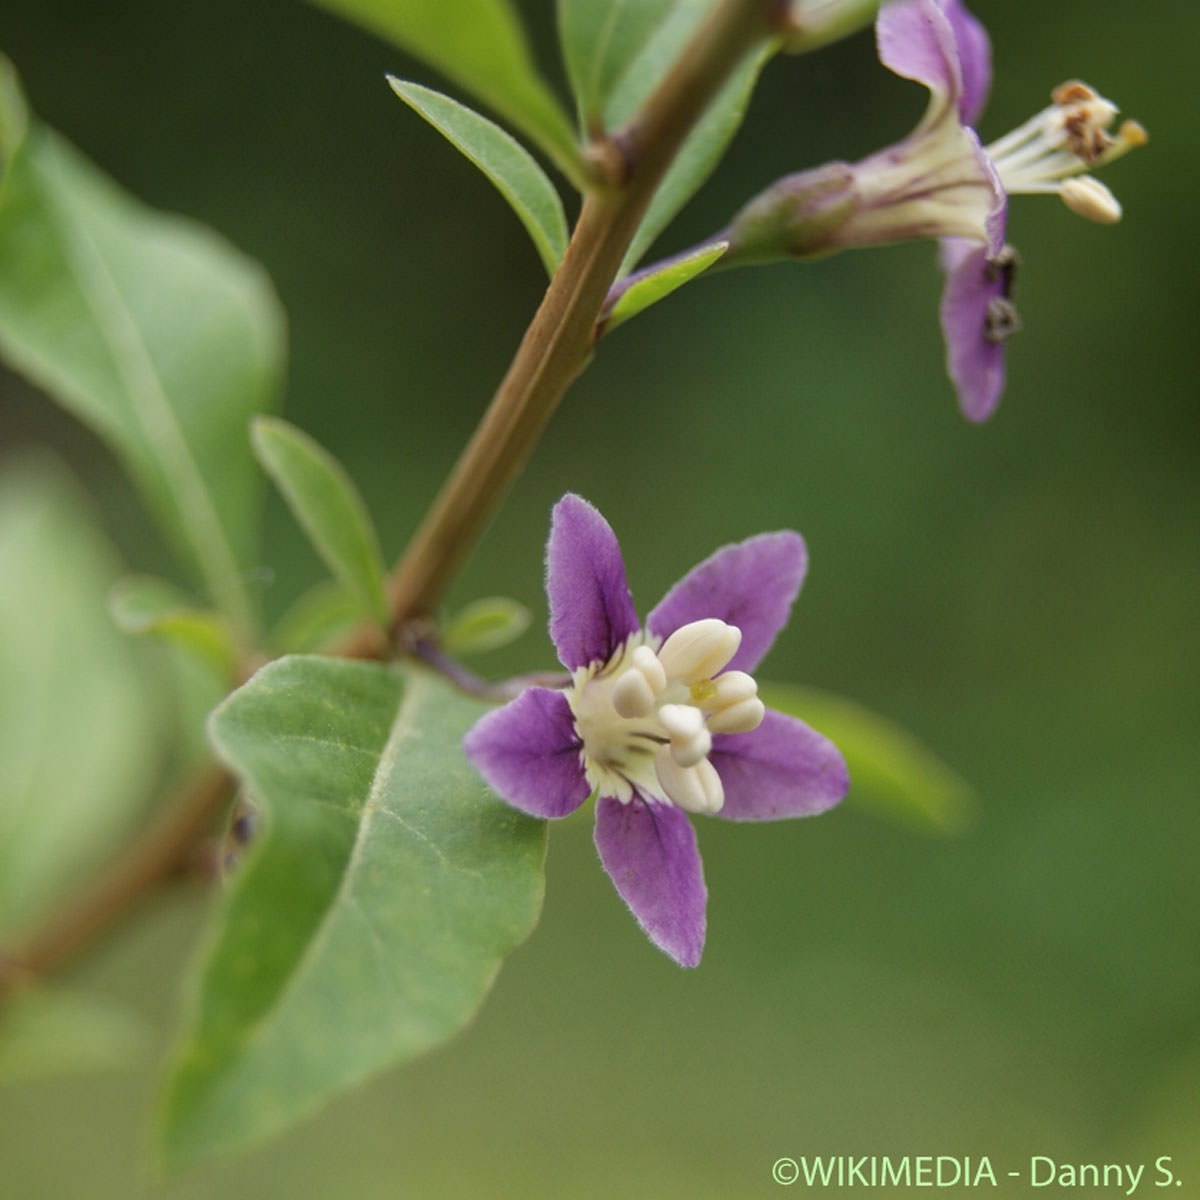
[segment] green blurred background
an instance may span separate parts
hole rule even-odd
[[[140,1168],[161,1057],[205,913],[201,897],[179,895],[128,925],[75,975],[145,1015],[152,1047],[124,1070],[0,1091],[0,1194],[7,1197],[716,1197],[769,1195],[773,1160],[803,1154],[990,1154],[998,1174],[1042,1153],[1064,1162],[1147,1162],[1173,1154],[1185,1195],[1200,1194],[1200,824],[1196,704],[1200,659],[1196,469],[1198,165],[1194,60],[1200,17],[1192,3],[1016,5],[979,0],[1000,68],[982,133],[993,138],[1025,118],[1064,77],[1085,77],[1149,126],[1151,146],[1105,174],[1128,214],[1116,229],[1088,226],[1051,200],[1016,202],[1009,229],[1026,262],[1018,293],[1026,330],[1011,347],[1008,395],[989,426],[964,423],[943,374],[933,247],[923,244],[703,280],[614,335],[574,390],[451,597],[510,593],[539,614],[534,632],[485,663],[496,674],[548,665],[540,566],[549,506],[568,488],[596,502],[620,534],[641,608],[714,546],[767,528],[798,527],[810,542],[811,572],[795,616],[761,674],[846,693],[908,725],[977,786],[975,826],[955,839],[920,835],[848,805],[821,820],[755,828],[698,822],[711,896],[709,945],[700,971],[680,972],[641,937],[596,863],[586,816],[552,829],[545,915],[532,940],[512,957],[472,1029],[450,1046],[341,1100],[307,1126],[251,1155],[161,1185]],[[289,312],[292,352],[286,414],[350,464],[395,556],[500,377],[545,282],[526,236],[488,184],[389,93],[384,71],[440,82],[400,53],[301,3],[9,0],[0,32],[36,110],[148,203],[205,220],[266,264]],[[908,131],[924,104],[921,90],[885,75],[867,34],[812,59],[773,62],[727,160],[659,247],[674,250],[716,229],[747,196],[782,173],[834,157],[858,157]],[[82,476],[131,568],[170,571],[168,559],[106,451],[28,387],[0,377],[0,455],[49,444]],[[267,510],[265,606],[276,614],[321,571],[275,497]],[[549,1],[525,5],[543,65],[559,79]]]

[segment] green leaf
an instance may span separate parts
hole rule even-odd
[[[504,957],[527,936],[538,916],[543,888],[544,828],[490,795],[461,752],[461,737],[486,708],[428,672],[322,658],[294,657],[272,662],[215,712],[210,726],[215,746],[264,807],[264,829],[228,892],[202,969],[195,1011],[170,1081],[163,1147],[170,1168],[261,1140],[311,1113],[333,1095],[458,1033],[480,1003]]]
[[[851,780],[850,801],[911,827],[943,834],[956,834],[969,827],[975,816],[976,798],[971,786],[907,731],[889,719],[867,710],[853,701],[815,689],[767,683],[760,690],[765,704],[806,721],[837,744],[846,760]]]
[[[243,635],[253,622],[244,576],[255,554],[260,483],[245,436],[249,415],[272,406],[278,390],[283,348],[281,312],[263,271],[211,233],[188,221],[151,212],[126,195],[66,143],[44,127],[31,126],[10,167],[0,199],[0,354],[94,430],[122,458],[173,542],[217,605]]]
[[[0,189],[2,189],[9,164],[24,140],[28,126],[28,114],[15,69],[8,58],[0,54]]]
[[[744,61],[731,76],[683,144],[659,186],[627,252],[621,268],[622,275],[631,270],[658,236],[710,175],[742,122],[760,72],[777,47],[771,43]],[[653,44],[647,51],[658,49]]]
[[[361,25],[432,65],[453,82],[475,96],[543,151],[572,182],[581,188],[587,176],[570,124],[559,103],[534,66],[520,21],[509,0],[313,0],[317,5]]]
[[[497,596],[484,598],[467,605],[444,627],[441,640],[446,651],[455,656],[468,656],[503,647],[515,640],[530,626],[532,616],[526,607],[506,597]]]
[[[257,458],[279,489],[295,517],[330,570],[360,601],[362,614],[385,625],[389,615],[385,584],[385,569],[376,531],[362,498],[342,465],[313,439],[282,419],[258,417],[252,425],[252,441]]]
[[[234,642],[228,623],[221,614],[201,607],[174,584],[155,576],[126,576],[118,582],[109,593],[109,612],[119,630],[132,635],[157,637],[181,647],[204,661],[220,676],[231,682],[237,676],[237,657]]]
[[[91,518],[86,501],[62,468],[47,458],[7,464],[0,476],[0,799],[0,937],[26,927],[59,894],[65,884],[109,852],[142,805],[157,771],[158,732],[135,658],[136,647],[112,626],[103,604],[119,569],[110,546]]]
[[[6,999],[0,1010],[0,1085],[21,1084],[46,1077],[123,1068],[142,1054],[148,1041],[148,1031],[144,1024],[126,1009],[93,995],[37,988]]]
[[[465,106],[431,89],[389,76],[389,83],[398,96],[436,128],[490,179],[512,208],[530,235],[549,274],[553,274],[566,251],[568,227],[561,200],[553,185],[529,153],[504,130]]]
[[[705,271],[722,257],[728,247],[728,242],[720,241],[692,250],[649,270],[626,288],[603,322],[603,329],[606,334],[673,292]]]
[[[279,654],[314,652],[325,648],[344,635],[348,635],[361,618],[361,605],[353,593],[337,580],[325,580],[304,592],[287,610],[279,620],[271,634],[271,644]]]
[[[652,35],[674,9],[689,6],[678,0],[558,0],[558,17],[560,40],[583,128],[590,134],[599,132],[604,123],[610,98],[622,78]],[[691,3],[690,7],[701,14],[712,5]],[[659,80],[657,76],[646,81],[650,91]]]

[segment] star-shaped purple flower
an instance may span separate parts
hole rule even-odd
[[[849,788],[846,767],[837,747],[797,719],[764,708],[751,674],[785,624],[808,565],[804,541],[794,532],[767,533],[721,549],[688,573],[650,613],[643,628],[635,611],[617,538],[601,514],[579,496],[566,495],[554,508],[547,554],[550,633],[561,662],[571,673],[571,686],[562,691],[535,686],[479,721],[465,737],[465,752],[493,789],[510,804],[538,818],[566,817],[597,792],[595,844],[613,884],[653,943],[685,967],[699,963],[705,939],[707,893],[689,811],[741,820],[769,820],[820,813],[839,801]]]
[[[1011,297],[1017,256],[1005,243],[1008,197],[1020,193],[1057,194],[1071,211],[1101,223],[1115,223],[1122,211],[1108,188],[1084,172],[1109,162],[1146,141],[1145,130],[1130,120],[1110,134],[1117,107],[1081,82],[1069,82],[1053,90],[1051,105],[996,142],[983,146],[973,127],[983,108],[991,83],[991,48],[986,30],[959,0],[896,0],[881,6],[875,24],[881,63],[899,76],[924,84],[931,96],[919,125],[902,141],[853,164],[832,163],[783,179],[749,203],[723,235],[730,244],[723,263],[761,261],[784,255],[803,257],[927,236],[941,240],[941,264],[947,278],[939,313],[947,348],[947,366],[965,417],[981,422],[993,413],[1005,385],[1004,344],[1020,325]]]

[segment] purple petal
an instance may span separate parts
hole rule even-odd
[[[934,96],[934,108],[940,112],[947,101],[953,101],[961,120],[967,97],[954,30],[950,20],[937,0],[904,0],[894,3],[886,3],[880,8],[876,21],[876,33],[878,56],[883,65],[901,77],[911,79],[926,86]]]
[[[843,758],[833,743],[798,719],[769,709],[761,726],[749,733],[716,735],[709,760],[717,770],[725,790],[725,803],[718,816],[734,820],[768,820],[811,815],[824,811],[842,799],[849,788],[849,777]]]
[[[693,967],[699,963],[705,941],[707,893],[693,827],[684,812],[670,804],[648,803],[636,797],[626,805],[611,797],[602,797],[597,801],[595,843],[602,862],[616,889],[652,942],[682,966]]]
[[[610,526],[595,508],[577,495],[567,494],[554,507],[547,551],[547,590],[550,613],[550,634],[562,664],[572,670],[598,660],[606,661],[620,644],[640,627],[629,589],[619,544]]]
[[[970,421],[982,422],[991,415],[998,403],[1005,384],[1004,343],[986,334],[989,321],[989,305],[1006,301],[1005,273],[990,264],[986,248],[951,242],[943,246],[943,265],[948,272],[940,307],[940,318],[947,349],[947,370],[957,391],[961,410]]]
[[[581,744],[568,701],[563,693],[545,688],[530,688],[512,701],[482,717],[465,735],[463,745],[468,757],[493,790],[513,806],[539,818],[559,818],[575,811],[588,797],[591,791],[580,761]]]
[[[942,7],[953,31],[963,82],[963,90],[958,102],[959,119],[965,124],[975,125],[985,105],[991,85],[992,67],[990,40],[983,24],[969,12],[961,0],[942,0]]]
[[[740,628],[742,635],[741,645],[727,668],[751,672],[770,648],[778,632],[785,625],[808,568],[806,546],[799,534],[789,531],[762,534],[720,549],[693,569],[672,588],[647,618],[647,629],[663,639],[688,622],[715,617]]]

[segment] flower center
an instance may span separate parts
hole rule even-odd
[[[577,669],[567,696],[583,746],[583,764],[589,784],[601,793],[628,803],[636,794],[644,799],[669,802],[690,812],[716,813],[725,799],[721,779],[708,759],[714,733],[750,732],[761,723],[765,711],[754,678],[742,671],[724,671],[740,645],[741,630],[718,619],[705,619],[680,627],[663,643],[642,631],[627,640],[608,661]]]
[[[1051,105],[1008,134],[986,147],[1008,194],[1050,193],[1059,195],[1068,208],[1082,216],[1101,223],[1112,223],[1120,219],[1121,207],[1107,187],[1083,173],[1106,164],[1146,142],[1147,134],[1138,121],[1126,120],[1115,132],[1110,132],[1118,107],[1082,82],[1072,80],[1053,89]]]

